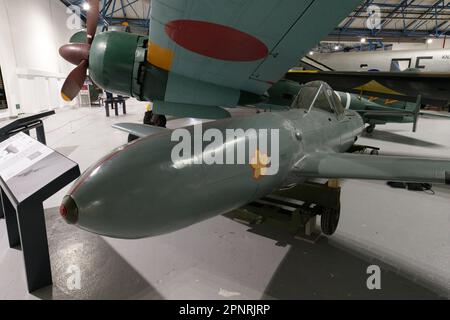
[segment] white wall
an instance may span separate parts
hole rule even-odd
[[[61,99],[59,91],[67,75],[73,67],[58,56],[58,50],[60,46],[68,42],[69,38],[75,31],[68,28],[66,22],[69,16],[66,12],[67,8],[58,0],[0,0],[0,65],[3,74],[9,109],[0,116],[11,116],[17,113],[15,105],[20,103],[22,112],[34,113],[44,110],[63,107],[67,104]]]

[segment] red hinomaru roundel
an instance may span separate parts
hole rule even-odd
[[[259,60],[265,58],[268,54],[268,48],[263,42],[251,35],[230,27],[209,22],[190,20],[175,20],[166,24],[165,30],[167,34],[175,43],[188,50],[208,57],[227,61],[246,62]]]

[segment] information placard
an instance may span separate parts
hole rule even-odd
[[[5,182],[18,175],[54,152],[54,151],[24,133],[19,133],[1,143],[0,144],[0,176]]]

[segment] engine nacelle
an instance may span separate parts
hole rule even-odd
[[[147,44],[147,37],[137,35],[123,32],[106,32],[96,35],[90,51],[89,66],[89,71],[91,79],[100,87],[107,91],[122,95],[140,97],[140,88],[138,81],[139,67],[145,60],[145,56]]]

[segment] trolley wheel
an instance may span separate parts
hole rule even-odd
[[[154,126],[161,127],[165,128],[167,123],[167,120],[165,116],[163,115],[153,115],[152,119],[152,123]]]
[[[330,236],[334,234],[336,231],[338,227],[340,216],[340,207],[339,209],[329,208],[325,208],[322,210],[321,217],[321,229],[323,233]]]

